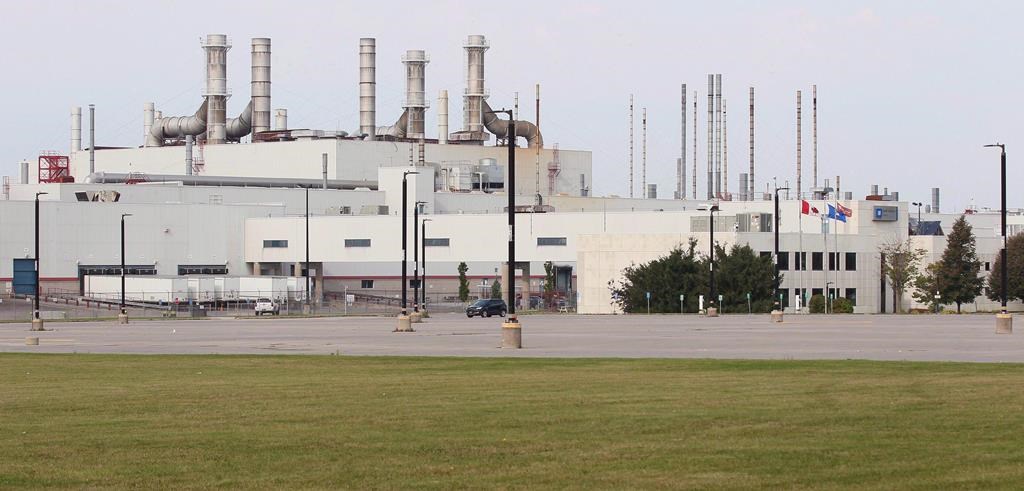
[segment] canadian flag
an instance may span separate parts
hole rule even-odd
[[[809,215],[818,215],[820,214],[819,210],[815,207],[811,206],[811,204],[805,200],[801,200],[801,213]]]

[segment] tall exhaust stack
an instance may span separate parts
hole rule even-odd
[[[253,38],[251,44],[251,89],[252,111],[252,133],[254,137],[257,133],[270,130],[271,118],[271,40],[267,38]]]
[[[644,194],[644,198],[649,197],[647,192],[646,171],[646,159],[647,115],[646,106],[642,110],[642,149],[641,182],[641,189]]]
[[[70,152],[76,152],[81,151],[82,147],[81,141],[82,135],[81,129],[82,119],[82,110],[80,106],[76,106],[71,108],[71,133]]]
[[[812,85],[812,144],[813,148],[812,153],[812,163],[813,187],[817,188],[818,179],[817,158],[817,96],[816,85]]]
[[[715,163],[715,196],[720,196],[722,192],[722,117],[722,92],[722,78],[721,74],[716,74],[715,77]]]
[[[708,107],[707,126],[708,130],[707,143],[707,199],[713,199],[715,195],[714,180],[714,141],[713,137],[714,133],[714,99],[715,87],[713,74],[708,74]]]
[[[144,104],[143,141],[143,147],[160,146],[156,142],[157,139],[150,134],[155,121],[155,104],[152,102],[147,102]]]
[[[360,67],[360,80],[359,84],[360,94],[359,106],[360,116],[360,133],[366,135],[366,138],[373,139],[376,130],[375,111],[375,38],[361,38],[359,47]]]
[[[92,174],[95,172],[95,104],[89,104],[90,133],[89,154],[89,173]]]
[[[802,185],[801,180],[802,174],[801,151],[802,124],[801,101],[802,94],[799,89],[796,94],[797,96],[797,106],[796,149],[796,189],[797,199],[802,199]]]
[[[932,188],[932,202],[931,206],[932,208],[932,212],[937,214],[940,213],[940,188]]]
[[[288,129],[287,116],[287,109],[280,108],[275,110],[275,118],[274,131],[284,131]]]
[[[470,35],[464,47],[467,58],[467,84],[464,96],[464,130],[478,134],[483,138],[484,127],[482,123],[482,105],[486,96],[484,75],[485,71],[485,52],[490,48],[484,35]]]
[[[698,118],[697,99],[697,92],[695,91],[693,98],[693,140],[692,169],[692,195],[693,199],[698,199],[697,190],[697,143],[698,138],[697,123]]]
[[[729,191],[728,182],[728,158],[727,135],[727,116],[726,101],[724,98],[722,101],[721,123],[722,127],[722,178],[722,191],[724,195],[728,195]]]
[[[681,156],[677,166],[677,170],[676,199],[686,199],[686,114],[687,106],[686,102],[687,88],[686,84],[681,84]]]
[[[227,74],[227,53],[231,46],[228,41],[227,36],[222,34],[209,34],[202,46],[206,53],[206,87],[203,94],[207,99],[207,144],[221,144],[226,142],[226,103],[228,95],[226,80]]]
[[[755,186],[754,177],[754,87],[749,87],[749,162],[748,181],[749,187],[743,191],[748,193],[747,198],[749,200],[753,200]]]
[[[447,144],[449,119],[448,113],[449,109],[448,96],[448,90],[442,90],[439,92],[438,103],[438,144]]]
[[[412,139],[423,139],[425,132],[425,110],[428,106],[425,94],[425,67],[429,61],[424,50],[408,50],[401,60],[406,68],[406,99],[403,105],[408,114],[406,136]]]
[[[629,112],[629,176],[628,180],[629,188],[629,197],[634,198],[634,143],[635,139],[634,134],[634,99],[632,94],[630,95]]]

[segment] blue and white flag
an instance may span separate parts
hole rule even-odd
[[[846,215],[843,213],[837,213],[836,209],[832,204],[827,204],[828,212],[827,214],[828,218],[837,220],[846,223]]]

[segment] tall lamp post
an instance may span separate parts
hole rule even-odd
[[[44,330],[43,321],[40,317],[40,308],[39,304],[40,294],[41,271],[40,250],[40,205],[39,196],[49,194],[46,192],[36,192],[35,197],[34,209],[35,215],[35,233],[34,238],[36,279],[35,277],[33,306],[32,331],[40,331]]]
[[[311,186],[305,186],[305,261],[303,274],[305,282],[305,300],[303,306],[303,314],[308,316],[311,312],[310,302],[311,294],[311,287],[309,274],[310,270],[309,262],[310,256],[309,231],[309,190]]]
[[[709,266],[710,274],[710,296],[706,313],[708,317],[718,317],[718,310],[715,306],[715,302],[717,298],[717,293],[716,289],[714,265],[715,244],[714,233],[715,228],[714,223],[714,213],[719,212],[719,205],[713,204],[708,207],[709,214],[710,246]]]
[[[1001,265],[1000,269],[1001,277],[1000,293],[1001,303],[1001,311],[997,316],[997,321],[996,332],[1008,334],[1012,333],[1012,316],[1008,313],[1007,306],[1007,284],[1008,279],[1007,266],[1008,261],[1006,224],[1007,220],[1006,189],[1006,155],[1005,144],[996,143],[984,146],[986,147],[996,147],[1000,148],[1001,154],[1000,170],[1001,174],[1001,232],[1003,243],[1001,254]]]
[[[413,225],[414,239],[413,243],[414,257],[414,270],[413,287],[414,291],[413,302],[414,309],[413,316],[413,322],[419,322],[423,319],[420,313],[419,298],[420,285],[419,266],[419,216],[421,207],[428,203],[424,201],[416,201],[414,204],[414,221]]]
[[[917,207],[917,218],[918,218],[916,230],[916,234],[920,236],[921,228],[921,208],[924,204],[920,202],[911,202],[912,205]]]
[[[502,326],[502,348],[521,348],[521,327],[515,312],[515,270],[516,266],[515,255],[515,158],[516,132],[513,110],[503,109],[491,112],[496,113],[503,113],[508,116],[507,133],[508,163],[508,178],[506,184],[506,190],[508,198],[507,214],[508,222],[508,259],[507,263],[508,273],[507,297],[508,319]]]
[[[128,324],[128,318],[125,297],[126,271],[125,248],[125,218],[134,215],[122,212],[120,222],[120,236],[121,248],[120,252],[121,266],[121,281],[120,304],[120,311],[118,315],[118,320],[120,324]]]
[[[401,235],[402,239],[401,288],[401,312],[398,318],[398,326],[394,332],[413,332],[411,325],[411,320],[408,314],[407,305],[407,290],[408,286],[407,277],[407,203],[408,199],[407,184],[407,176],[419,174],[419,171],[404,171],[402,179],[402,215],[401,224],[402,228]]]
[[[773,319],[777,322],[781,322],[782,318],[783,306],[781,302],[780,289],[779,249],[780,245],[780,214],[779,191],[789,191],[789,187],[776,187],[774,189],[774,215],[773,220],[774,224],[773,228],[774,236],[774,251],[773,260],[774,264],[773,295],[773,304],[776,307],[772,313]]]
[[[421,312],[424,317],[428,317],[427,308],[427,295],[426,272],[426,242],[427,238],[426,231],[426,223],[434,220],[425,217],[421,222],[421,257],[422,265],[420,279],[421,277],[422,297],[420,302],[421,308]]]

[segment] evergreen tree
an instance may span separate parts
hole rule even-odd
[[[971,225],[967,223],[966,218],[962,215],[954,222],[952,230],[947,237],[947,246],[942,256],[938,270],[938,290],[943,300],[957,304],[957,313],[961,313],[961,304],[974,302],[976,297],[981,295],[985,279],[979,276],[981,264],[977,257],[976,250],[976,241]]]
[[[469,284],[466,274],[468,270],[468,267],[465,262],[460,262],[458,266],[458,277],[459,283],[458,296],[461,302],[467,302],[470,293]]]
[[[734,245],[727,251],[721,247],[716,246],[716,289],[723,299],[720,308],[722,313],[744,313],[748,312],[747,294],[751,294],[751,308],[753,312],[769,312],[773,304],[774,284],[774,269],[770,256],[759,256],[747,245]]]
[[[1019,300],[1024,301],[1024,233],[1020,233],[1007,238],[1007,254],[1008,258],[1007,267],[1007,297],[1008,301]],[[992,269],[988,279],[988,284],[986,290],[987,297],[994,301],[1001,301],[1001,276],[1002,254],[1000,253],[992,265]]]
[[[491,299],[502,299],[501,292],[501,283],[499,280],[495,280],[491,286]]]

